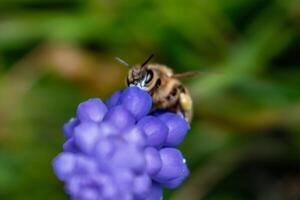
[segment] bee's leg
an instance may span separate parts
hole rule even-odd
[[[181,93],[180,96],[180,107],[183,114],[186,120],[189,122],[191,121],[193,113],[192,112],[192,100],[190,96],[191,95],[189,95],[185,93]]]
[[[192,110],[188,110],[190,111],[186,111],[184,112],[184,116],[186,120],[186,121],[190,123],[192,119],[193,115]]]

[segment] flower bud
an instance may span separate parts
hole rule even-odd
[[[82,122],[101,122],[104,117],[107,111],[107,107],[106,106],[100,99],[96,98],[92,99],[89,99],[88,101],[81,103],[80,103],[77,109],[77,113],[78,119]]]

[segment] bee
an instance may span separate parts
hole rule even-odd
[[[199,73],[197,72],[187,72],[178,74],[174,74],[173,70],[165,65],[157,64],[150,64],[149,62],[153,56],[153,53],[143,64],[139,64],[131,66],[123,60],[117,57],[116,58],[118,62],[129,67],[128,75],[126,79],[126,83],[128,87],[135,86],[140,88],[148,92],[152,96],[153,104],[152,111],[161,110],[166,110],[182,114],[185,119],[189,122],[191,121],[193,114],[193,102],[189,92],[185,86],[181,83],[179,79],[185,77],[193,76]]]

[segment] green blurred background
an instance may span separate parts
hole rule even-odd
[[[61,151],[63,142],[62,125],[74,114],[78,103],[90,97],[108,98],[115,90],[123,88],[127,69],[115,62],[114,57],[118,56],[130,63],[140,63],[152,53],[156,54],[153,62],[162,63],[172,67],[176,71],[199,70],[208,71],[213,73],[197,78],[193,78],[185,81],[191,91],[195,104],[195,115],[191,130],[180,147],[184,153],[191,171],[191,176],[181,187],[174,191],[165,191],[164,199],[181,200],[300,200],[300,42],[299,38],[300,26],[300,1],[293,0],[144,0],[0,0],[0,200],[27,200],[68,199],[63,190],[63,184],[58,181],[52,172],[51,159]]]

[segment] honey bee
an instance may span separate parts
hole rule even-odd
[[[191,121],[193,114],[193,102],[189,92],[185,86],[179,81],[179,78],[191,76],[198,74],[198,72],[187,72],[178,74],[174,74],[172,69],[164,65],[158,64],[149,64],[149,62],[153,56],[153,53],[143,64],[139,64],[131,66],[127,63],[121,59],[116,57],[117,61],[129,67],[128,75],[126,79],[126,83],[128,87],[134,86],[138,87],[146,91],[151,95],[153,102],[153,106],[152,111],[159,110],[167,110],[172,112],[181,113],[185,119],[189,122]]]

